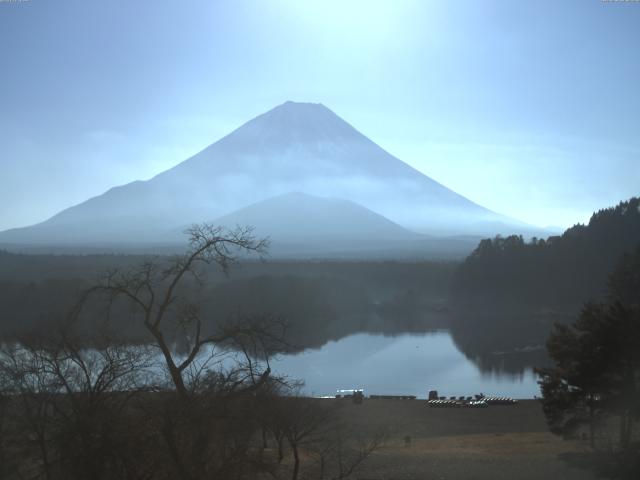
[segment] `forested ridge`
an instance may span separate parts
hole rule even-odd
[[[578,224],[568,229],[560,236],[525,241],[522,236],[497,237],[483,240],[467,259],[460,265],[453,277],[451,289],[451,304],[456,311],[451,320],[454,336],[465,352],[472,357],[481,356],[489,363],[499,364],[505,351],[541,349],[554,322],[567,322],[574,319],[584,302],[602,299],[606,294],[608,278],[622,255],[632,251],[640,244],[640,198],[634,197],[613,207],[600,210],[593,214],[587,225]]]

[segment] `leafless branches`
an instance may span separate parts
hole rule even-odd
[[[142,392],[140,385],[146,367],[150,366],[152,357],[149,348],[113,344],[101,349],[86,349],[71,336],[62,333],[45,338],[23,338],[19,344],[3,345],[0,351],[0,381],[7,395],[9,407],[14,415],[7,430],[12,442],[12,453],[23,460],[15,472],[17,478],[100,478],[107,472],[125,472],[128,458],[126,439],[130,437],[126,417],[133,398]]]
[[[132,304],[141,316],[144,327],[151,335],[155,346],[160,349],[168,372],[177,392],[184,397],[189,394],[189,387],[185,382],[185,373],[188,369],[193,375],[193,365],[207,346],[230,344],[267,347],[266,342],[271,335],[263,326],[252,324],[229,326],[205,333],[205,328],[197,304],[188,301],[178,293],[179,287],[190,278],[198,284],[203,283],[203,272],[199,267],[203,264],[215,264],[227,274],[231,265],[237,262],[238,254],[242,252],[265,253],[269,240],[256,238],[251,227],[240,227],[230,231],[207,224],[193,226],[188,230],[190,247],[186,254],[175,257],[171,262],[148,261],[127,271],[112,271],[105,275],[98,284],[87,291],[74,314],[79,315],[83,303],[94,294],[105,294],[110,303],[123,298]],[[187,352],[186,356],[178,356],[167,334],[167,318],[172,316],[183,331],[181,340]],[[254,385],[270,374],[269,368],[257,375],[249,361],[250,380]],[[265,347],[260,353],[253,349],[252,359],[258,354],[266,358]]]
[[[336,411],[312,399],[289,395],[293,384],[272,374],[270,361],[275,354],[287,350],[284,322],[267,314],[217,320],[202,317],[199,301],[192,299],[192,293],[205,283],[206,265],[216,266],[227,274],[241,252],[263,254],[269,242],[254,237],[250,227],[228,231],[207,224],[191,227],[188,252],[169,260],[154,258],[126,270],[112,270],[85,292],[59,332],[29,338],[0,348],[0,459],[4,478],[84,479],[150,479],[255,478],[266,473],[273,477],[346,479],[380,443],[376,439],[361,444],[336,421]],[[130,344],[110,329],[109,315],[128,305],[133,318],[149,335],[147,344]],[[80,335],[84,315],[95,314],[95,300],[106,302],[108,318],[102,330]],[[278,446],[277,460],[263,454],[269,436]],[[21,458],[14,468],[5,458]],[[7,431],[12,444],[9,452],[4,437]],[[283,461],[287,452],[292,456],[291,464]],[[257,446],[260,432],[263,448]]]
[[[376,432],[371,438],[361,437],[342,424],[336,422],[331,428],[327,429],[321,440],[314,447],[313,453],[316,457],[317,475],[313,477],[322,480],[342,480],[348,478],[356,472],[373,452],[382,447],[387,438],[387,432],[383,431]]]

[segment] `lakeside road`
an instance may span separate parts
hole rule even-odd
[[[377,400],[365,399],[362,405],[356,405],[347,400],[324,400],[328,402],[339,402],[342,419],[354,429],[368,435],[385,428],[389,433],[389,440],[371,456],[354,478],[372,480],[427,479],[532,479],[577,480],[597,478],[589,471],[577,467],[569,461],[588,449],[586,442],[575,440],[568,441],[552,434],[548,430],[540,403],[535,400],[525,400],[510,406],[492,406],[485,408],[429,408],[425,400]],[[410,442],[405,442],[405,437],[410,437]]]

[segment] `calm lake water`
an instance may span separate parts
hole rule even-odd
[[[361,333],[330,342],[316,350],[308,350],[299,354],[282,356],[271,364],[275,373],[306,381],[302,392],[311,395],[334,395],[338,389],[363,388],[365,395],[376,394],[398,394],[415,395],[419,398],[425,398],[430,390],[438,390],[440,396],[467,396],[482,392],[486,395],[499,395],[517,398],[531,398],[540,394],[535,375],[530,370],[519,376],[482,372],[458,350],[448,332],[435,332],[426,334],[408,334],[389,336]]]

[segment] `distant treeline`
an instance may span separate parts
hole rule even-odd
[[[623,254],[633,251],[640,242],[640,199],[633,198],[614,207],[601,210],[593,214],[588,225],[577,225],[565,231],[564,235],[526,241],[521,236],[499,237],[483,240],[457,270],[453,278],[451,290],[451,304],[456,311],[451,320],[454,337],[461,348],[470,356],[498,367],[513,351],[528,352],[541,351],[553,323],[573,320],[584,302],[590,299],[599,300],[605,295],[608,278]]]
[[[214,268],[207,270],[205,286],[186,285],[185,297],[195,298],[211,328],[234,317],[266,314],[286,321],[288,341],[297,348],[318,347],[330,340],[361,331],[396,333],[446,327],[446,308],[449,285],[457,264],[432,262],[314,262],[244,262],[232,269],[229,278]],[[118,268],[124,269],[144,261],[146,257],[118,255],[59,256],[53,255],[20,255],[0,252],[0,336],[8,338],[57,328],[83,292],[98,280],[102,273]],[[130,306],[120,302],[107,311],[104,304],[89,305],[92,314],[83,317],[91,320],[84,327],[90,333],[109,315],[109,322],[134,341],[145,341],[145,333],[132,318]]]

